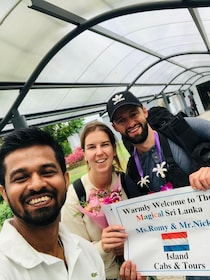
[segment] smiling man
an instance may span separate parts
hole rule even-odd
[[[209,188],[210,182],[209,167],[203,167],[192,173],[192,159],[184,150],[184,149],[173,141],[151,127],[148,121],[148,112],[136,96],[129,91],[125,91],[114,94],[107,103],[107,111],[111,122],[115,130],[121,134],[123,140],[131,155],[127,167],[127,172],[136,184],[136,189],[130,189],[130,197],[133,197],[159,191],[168,187],[169,183],[174,188],[190,185],[195,189],[205,190]],[[195,133],[197,133],[204,141],[209,142],[209,136],[210,124],[208,121],[197,118],[193,118],[187,117],[186,121]],[[189,139],[190,142],[190,134]]]
[[[42,279],[58,280],[61,279],[105,279],[104,266],[102,260],[92,245],[88,242],[78,236],[69,234],[59,222],[60,218],[60,211],[66,199],[67,186],[69,185],[69,175],[67,171],[63,152],[59,144],[47,133],[37,128],[28,128],[14,132],[6,137],[0,151],[0,179],[2,196],[11,208],[14,214],[14,218],[5,221],[0,235],[0,280],[13,279],[17,280]]]
[[[182,187],[190,185],[195,189],[204,190],[210,188],[210,166],[202,167],[195,172],[191,171],[191,160],[190,156],[186,154],[184,150],[173,141],[163,135],[160,132],[153,130],[148,121],[148,112],[136,96],[129,91],[122,91],[114,94],[107,102],[107,111],[111,122],[115,130],[120,133],[125,144],[131,155],[128,162],[127,169],[128,174],[136,184],[127,190],[128,198],[136,197],[173,188]],[[205,141],[209,142],[210,122],[197,118],[187,118],[186,120],[193,130],[201,136]],[[186,276],[186,280],[209,280],[210,276]]]
[[[5,138],[0,150],[0,191],[4,199],[12,209],[14,217],[5,221],[0,236],[0,280],[32,280],[36,279],[51,280],[76,280],[80,279],[91,280],[105,280],[105,271],[103,261],[94,246],[88,241],[75,234],[70,234],[66,228],[60,222],[60,211],[66,199],[67,188],[69,184],[69,174],[66,169],[65,158],[62,148],[52,136],[36,127],[31,127],[13,132]],[[141,280],[146,279],[136,272],[136,265],[130,261],[126,261],[121,265],[120,274],[122,280]]]

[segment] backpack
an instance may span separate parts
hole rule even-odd
[[[191,127],[187,122],[184,117],[187,115],[182,112],[177,113],[179,114],[174,115],[165,108],[160,106],[149,108],[148,113],[148,121],[151,127],[161,133],[166,137],[170,139],[185,150],[185,151],[191,159],[192,163],[191,170],[194,171],[198,169],[203,166],[210,166],[210,142],[208,142],[199,136]]]
[[[191,169],[192,172],[197,170],[203,166],[210,166],[210,142],[208,142],[199,136],[191,127],[187,122],[184,117],[188,116],[182,112],[177,113],[179,114],[173,115],[167,108],[160,106],[156,106],[148,109],[148,116],[147,120],[151,127],[166,137],[170,139],[179,146],[182,147],[191,159],[192,164]],[[133,145],[127,141],[122,137],[122,140],[126,148],[131,155],[133,151]],[[167,159],[167,153],[166,156]]]

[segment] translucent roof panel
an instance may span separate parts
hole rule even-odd
[[[28,125],[37,125],[41,126],[98,113],[104,115],[107,101],[113,93],[127,89],[131,90],[142,102],[154,104],[161,97],[179,95],[180,91],[196,90],[196,85],[210,79],[210,0],[167,1],[101,0],[80,0],[76,1],[56,0],[0,0],[0,53],[1,57],[0,80],[0,135],[14,129],[12,122],[16,116],[23,115]]]

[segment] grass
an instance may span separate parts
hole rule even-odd
[[[82,165],[82,166],[77,167],[69,171],[70,177],[70,184],[74,182],[75,180],[79,178],[84,174],[87,172],[87,167],[86,165]]]
[[[129,154],[126,149],[122,143],[118,143],[117,146],[117,153],[120,160],[121,165],[123,170],[126,170],[127,163],[129,156]],[[83,166],[77,167],[69,171],[70,175],[70,183],[74,182],[76,179],[80,178],[83,174],[87,173],[87,166],[85,165],[81,165]]]

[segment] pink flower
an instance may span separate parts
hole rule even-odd
[[[103,203],[104,204],[111,204],[113,202],[112,198],[107,196],[107,197],[104,198]]]
[[[115,203],[121,201],[122,199],[121,194],[122,196],[121,190],[122,188],[120,180],[120,176],[119,176],[116,184],[115,185],[110,187],[110,189],[106,190],[99,190],[93,189],[91,190],[87,201],[83,201],[79,207],[80,212],[88,216],[101,228],[105,228],[108,224],[106,220],[106,218],[101,208],[101,205]]]
[[[83,159],[84,157],[83,151],[81,147],[77,147],[79,148],[76,148],[74,152],[65,157],[66,164],[69,164],[77,162]]]
[[[162,186],[160,191],[163,191],[173,189],[173,186],[171,182],[167,182],[164,186]]]
[[[91,196],[95,196],[97,192],[95,189],[91,189],[89,197],[90,196],[91,198]]]
[[[99,200],[97,196],[91,196],[91,199],[89,199],[89,203],[88,204],[90,208],[94,209],[99,207],[100,205],[100,204]]]

